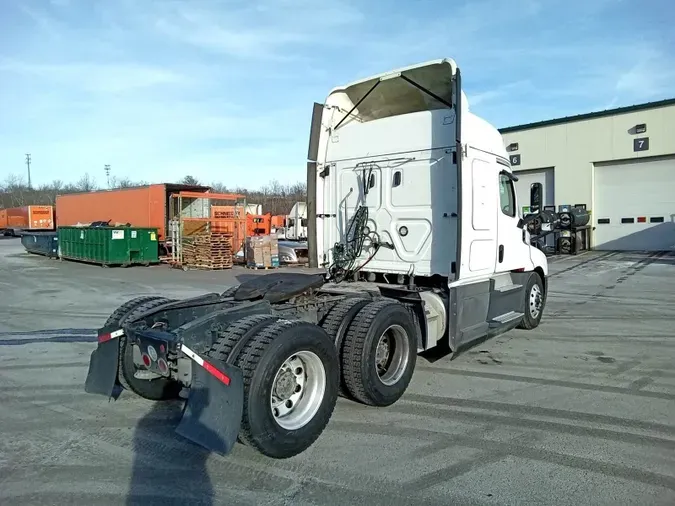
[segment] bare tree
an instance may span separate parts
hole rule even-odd
[[[85,192],[89,192],[97,189],[96,182],[94,178],[87,173],[86,173],[77,181],[76,186],[80,191]]]
[[[75,183],[66,183],[60,180],[55,180],[50,183],[40,185],[32,189],[28,187],[25,181],[21,176],[9,175],[0,184],[0,208],[6,208],[41,204],[54,206],[57,195],[94,190],[99,189],[94,178],[86,174]],[[213,182],[210,186],[214,192],[244,194],[249,203],[262,205],[264,213],[270,213],[274,215],[287,215],[296,202],[302,202],[306,200],[306,184],[302,182],[288,185],[283,184],[276,180],[272,180],[261,188],[254,190],[238,187],[229,187],[221,182]],[[127,177],[117,179],[114,175],[111,179],[111,188],[127,188],[148,185],[146,181],[133,181]],[[180,181],[185,184],[200,184],[197,179],[192,176],[187,176]]]

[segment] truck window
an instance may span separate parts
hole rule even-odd
[[[500,174],[500,204],[502,212],[508,216],[512,217],[516,217],[515,200],[515,192],[513,182],[506,176]]]

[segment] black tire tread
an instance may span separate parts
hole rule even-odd
[[[122,318],[136,307],[149,301],[161,298],[160,296],[140,296],[126,302],[120,306],[109,316],[104,325],[104,327],[115,325],[119,325]]]
[[[340,384],[339,382],[339,395],[344,398],[350,398],[351,396],[343,378],[343,366],[344,356],[343,352],[344,348],[343,343],[351,322],[349,322],[343,337],[343,342],[338,342],[338,333],[344,320],[355,305],[364,301],[373,300],[363,297],[350,297],[339,302],[332,307],[320,325],[334,341],[338,348]]]
[[[240,440],[245,444],[259,451],[263,449],[254,439],[251,433],[251,427],[247,416],[248,410],[248,393],[257,367],[267,347],[276,339],[277,339],[290,328],[312,324],[299,320],[292,321],[280,319],[265,329],[249,342],[238,359],[237,366],[241,368],[243,372],[244,388],[244,407],[242,421],[240,431]],[[314,443],[321,433],[320,432],[313,435],[312,439],[307,441],[310,445]],[[335,406],[325,415],[331,416]]]
[[[375,318],[382,309],[388,306],[400,303],[392,299],[382,299],[373,301],[367,305],[357,314],[349,328],[343,344],[343,352],[345,359],[343,365],[343,374],[345,383],[351,395],[360,402],[367,405],[376,405],[366,392],[364,386],[364,381],[361,372],[361,364],[364,348],[366,344],[365,337]]]
[[[227,362],[234,347],[251,329],[268,320],[271,324],[279,318],[266,314],[262,315],[254,315],[248,316],[236,321],[231,325],[225,331],[219,332],[216,340],[209,351],[208,355],[223,362]]]
[[[524,315],[521,321],[515,328],[525,330],[532,330],[538,326],[543,314],[545,307],[546,298],[544,294],[544,290],[543,281],[541,277],[538,273],[533,271],[528,279],[525,292],[524,311]],[[533,284],[529,281],[533,279],[538,280],[542,293],[543,299],[538,321],[532,321],[529,311],[529,293]]]
[[[251,427],[247,416],[248,410],[248,395],[253,376],[266,347],[275,339],[279,337],[290,325],[296,325],[300,322],[293,322],[286,320],[279,320],[249,341],[242,351],[236,365],[241,368],[243,374],[244,390],[245,394],[244,397],[243,414],[239,437],[243,443],[259,450],[260,449],[254,440],[251,435]]]
[[[335,337],[344,319],[348,313],[357,303],[368,299],[360,297],[350,297],[341,301],[334,305],[323,320],[320,325],[331,337]]]

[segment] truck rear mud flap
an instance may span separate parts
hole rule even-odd
[[[242,419],[244,395],[243,374],[240,369],[210,357],[206,361],[182,344],[181,351],[191,358],[197,367],[193,367],[192,380],[189,396],[184,409],[182,418],[176,430],[178,434],[210,451],[225,455],[231,451],[237,440]]]
[[[120,390],[115,388],[117,377],[120,346],[119,337],[123,335],[123,330],[116,327],[106,327],[99,329],[98,336],[98,347],[91,353],[89,368],[85,383],[85,392],[104,395],[110,398],[114,396],[115,400],[119,396]]]

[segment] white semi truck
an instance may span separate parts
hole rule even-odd
[[[323,104],[315,104],[309,146],[308,181],[309,244],[314,264],[324,266],[324,273],[275,273],[257,277],[224,291],[184,300],[155,297],[139,297],[118,308],[99,331],[99,345],[92,355],[85,391],[116,397],[122,387],[148,399],[161,400],[187,396],[185,411],[176,432],[213,451],[227,455],[237,440],[272,458],[286,458],[304,451],[320,436],[332,415],[338,394],[372,406],[389,406],[404,394],[414,373],[418,352],[438,348],[456,352],[478,340],[516,328],[531,329],[539,325],[546,299],[548,269],[545,254],[530,245],[525,220],[519,219],[513,176],[501,136],[495,128],[470,112],[461,84],[461,73],[454,61],[446,58],[378,75],[333,89]]]
[[[307,212],[307,206],[306,202],[296,202],[293,206],[290,212],[286,217],[285,239],[292,241],[302,241],[307,240],[308,232],[308,228],[307,223],[308,219]]]

